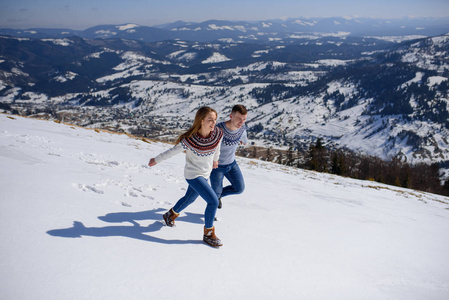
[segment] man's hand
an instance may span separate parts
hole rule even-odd
[[[219,168],[218,167],[219,161],[214,161],[213,164],[213,169]]]

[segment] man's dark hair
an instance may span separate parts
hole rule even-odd
[[[246,110],[245,106],[238,104],[240,105],[235,105],[232,109],[231,113],[239,112],[240,114],[245,115],[247,114],[247,108]]]

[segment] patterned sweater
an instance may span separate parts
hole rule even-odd
[[[204,138],[197,134],[196,134],[189,138],[185,138],[179,143],[170,149],[158,155],[155,159],[156,163],[159,163],[185,150],[186,150],[186,161],[184,171],[184,175],[186,179],[193,179],[201,176],[208,180],[212,169],[214,161],[218,161],[219,157],[223,134],[222,130],[217,127],[215,128],[208,137]]]
[[[240,128],[236,130],[232,131],[227,128],[225,122],[219,122],[216,127],[220,128],[223,132],[223,140],[220,152],[219,165],[227,165],[233,163],[235,159],[235,153],[237,148],[241,142],[245,144],[248,142],[247,137],[246,129],[246,125],[244,125]]]

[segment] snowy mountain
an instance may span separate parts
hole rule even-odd
[[[224,246],[217,251],[202,243],[203,214],[206,203],[200,198],[183,212],[173,229],[162,225],[162,214],[185,193],[186,183],[182,176],[184,155],[180,154],[152,168],[147,167],[148,160],[171,146],[116,134],[15,116],[0,114],[0,193],[1,281],[0,299],[129,299],[170,298],[197,299],[198,295],[212,299],[351,299],[444,300],[449,296],[449,262],[446,258],[449,251],[449,198],[417,191],[297,169],[251,159],[237,158],[248,186],[242,195],[225,198],[215,226]]]
[[[318,138],[322,138],[329,147],[344,148],[388,159],[398,156],[409,163],[426,162],[439,162],[445,171],[449,165],[449,126],[448,117],[449,35],[409,40],[381,37],[317,36],[304,36],[289,43],[273,41],[268,43],[239,43],[227,42],[205,43],[178,40],[152,43],[120,39],[104,39],[92,40],[75,37],[60,39],[35,39],[8,37],[0,37],[0,110],[7,112],[64,120],[70,123],[162,139],[172,139],[182,129],[189,125],[194,113],[199,106],[208,105],[215,107],[224,119],[234,103],[242,103],[250,109],[248,121],[253,143],[284,148],[293,147],[305,149]]]
[[[34,28],[22,30],[5,28],[0,30],[0,35],[9,35],[18,37],[37,38],[63,38],[75,35],[87,39],[119,38],[137,40],[145,42],[153,42],[177,39],[202,42],[207,42],[221,40],[232,40],[236,42],[249,42],[288,41],[302,35],[344,35],[361,37],[362,36],[431,36],[444,34],[449,31],[449,18],[414,18],[392,19],[361,18],[349,17],[335,17],[333,18],[296,18],[269,20],[253,22],[217,20],[211,20],[199,23],[182,21],[151,27],[136,24],[104,25],[97,26],[80,31],[65,29],[46,29]]]

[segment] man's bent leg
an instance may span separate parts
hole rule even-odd
[[[240,169],[237,163],[238,162],[234,162],[231,167],[225,175],[225,176],[231,184],[231,185],[224,187],[222,193],[221,192],[221,197],[243,193],[245,186],[244,179]]]

